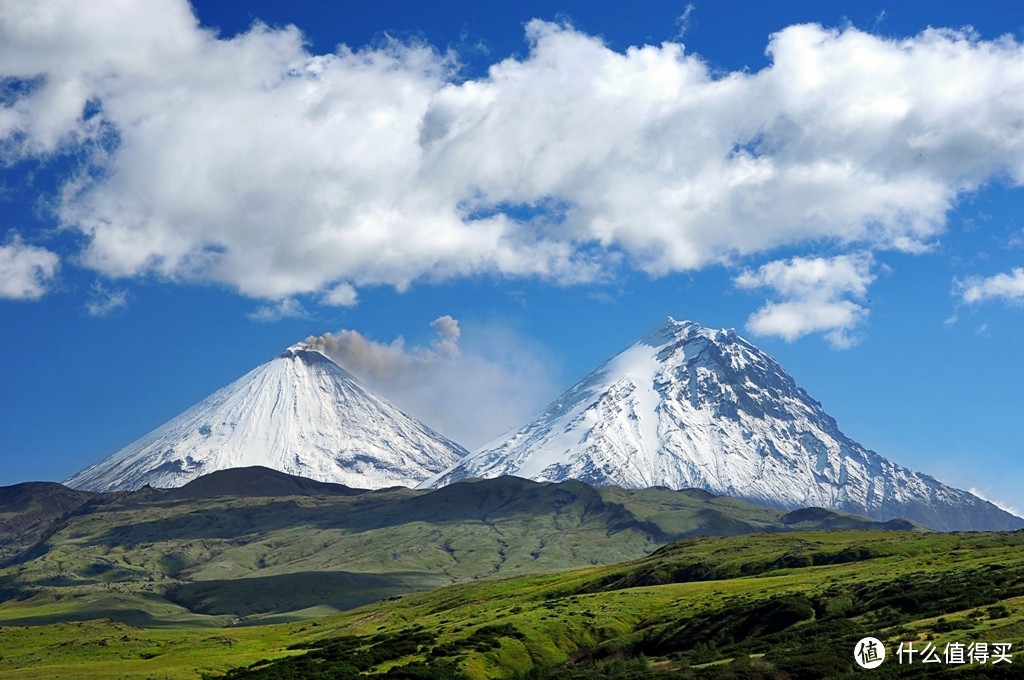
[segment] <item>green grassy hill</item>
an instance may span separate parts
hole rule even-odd
[[[1024,533],[952,534],[847,530],[839,531],[690,538],[664,547],[639,560],[566,572],[477,581],[388,599],[339,614],[304,622],[214,630],[142,629],[111,621],[0,628],[0,678],[163,678],[227,677],[233,680],[289,678],[576,678],[672,679],[677,678],[855,678],[914,678],[946,673],[952,678],[1007,678],[1019,676],[1024,647]],[[1012,663],[951,665],[898,664],[893,656],[899,641],[944,649],[945,644],[1011,643]],[[890,658],[878,669],[866,672],[853,664],[855,642],[869,634],[885,642]]]
[[[886,524],[826,510],[782,512],[695,490],[595,488],[579,482],[544,484],[511,477],[463,482],[430,492],[398,488],[369,492],[313,482],[263,469],[218,472],[175,491],[148,489],[129,494],[80,494],[56,485],[4,494],[15,501],[0,507],[0,516],[13,526],[25,527],[30,521],[19,509],[31,511],[32,533],[0,533],[7,557],[0,564],[0,625],[29,625],[108,618],[139,626],[217,626],[299,620],[345,610],[391,596],[476,580],[547,572],[619,562],[649,554],[668,542],[689,536],[861,527],[914,528],[901,519]]]

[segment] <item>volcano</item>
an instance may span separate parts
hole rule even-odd
[[[468,453],[460,446],[438,434],[364,386],[355,377],[321,353],[299,343],[113,455],[77,473],[64,483],[72,488],[91,491],[135,490],[144,486],[179,487],[207,473],[225,469],[262,466],[293,475],[365,489],[415,485],[445,469]]]
[[[523,427],[473,453],[423,485],[439,486],[465,478],[515,475],[538,481],[580,480],[591,484],[638,488],[662,486],[674,489],[695,488],[785,510],[821,506],[883,521],[902,516],[940,530],[1004,530],[1024,527],[1024,521],[984,500],[894,463],[845,436],[819,403],[813,400],[774,359],[729,329],[717,330],[672,318],[585,377]]]

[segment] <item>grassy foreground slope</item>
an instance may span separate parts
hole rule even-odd
[[[368,492],[306,480],[263,469],[252,468],[211,474],[177,490],[110,494],[79,494],[57,484],[0,488],[0,519],[15,530],[0,533],[0,548],[8,555],[0,561],[0,625],[30,625],[109,618],[140,627],[218,626],[299,620],[346,610],[394,595],[423,591],[454,583],[607,564],[640,557],[673,540],[697,534],[712,535],[859,527],[913,527],[902,519],[886,524],[820,509],[783,512],[693,490],[595,488],[579,482],[544,484],[510,477],[464,482],[430,492],[398,488]]]
[[[899,665],[890,657],[871,677],[922,677],[940,672],[953,678],[1014,677],[1024,663],[1024,532],[984,534],[924,534],[872,531],[837,531],[686,539],[631,562],[568,572],[473,582],[394,598],[333,616],[300,623],[219,630],[145,630],[110,621],[0,628],[0,678],[223,677],[245,679],[374,677],[405,678],[825,678],[866,677],[852,661],[855,642],[868,634],[883,640],[891,657],[899,640],[944,648],[945,643],[1011,643],[1013,664]]]

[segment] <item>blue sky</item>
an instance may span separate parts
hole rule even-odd
[[[668,315],[737,330],[777,358],[851,437],[888,458],[1024,511],[1020,384],[1024,384],[1024,15],[1013,3],[649,2],[638,8],[608,3],[352,2],[40,2],[0,6],[0,485],[65,477],[117,450],[300,339],[329,332],[346,350],[354,372],[401,406],[471,448],[521,421]]]

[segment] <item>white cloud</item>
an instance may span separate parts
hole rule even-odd
[[[377,392],[446,436],[472,450],[532,416],[556,390],[553,370],[542,349],[506,328],[474,326],[466,347],[459,322],[446,314],[430,324],[437,337],[427,346],[407,347],[403,338],[399,337],[388,343],[373,340],[354,330],[345,330],[307,338],[306,342],[329,356]]]
[[[262,305],[255,311],[247,315],[251,320],[263,322],[275,322],[287,318],[303,318],[308,316],[308,315],[302,304],[293,298],[284,298],[271,304]]]
[[[969,490],[970,493],[980,498],[989,502],[1003,510],[1019,517],[1023,517],[1022,512],[1015,507],[1004,502],[991,497],[991,489],[987,488],[983,490],[972,486]]]
[[[963,281],[959,281],[955,284],[963,302],[969,304],[974,304],[990,300],[1001,300],[1013,303],[1019,303],[1024,301],[1024,268],[1013,268],[1010,274],[1001,273],[988,277],[971,277]]]
[[[86,304],[86,310],[90,316],[101,317],[107,316],[119,309],[127,307],[129,295],[127,289],[109,288],[97,281],[92,287],[89,300]]]
[[[679,26],[675,37],[677,40],[683,38],[685,34],[691,27],[691,16],[696,8],[693,3],[689,3],[685,7],[682,14],[676,19],[676,24]]]
[[[0,299],[25,300],[36,300],[46,294],[48,286],[55,276],[59,265],[59,256],[46,249],[25,244],[19,236],[13,236],[7,245],[0,246]]]
[[[85,162],[61,193],[61,221],[86,236],[81,261],[110,278],[155,273],[171,280],[196,279],[223,282],[250,296],[274,300],[316,292],[327,305],[355,300],[345,286],[392,285],[486,273],[543,277],[561,282],[588,281],[623,264],[656,275],[730,261],[739,256],[813,243],[920,251],[944,229],[946,214],[958,197],[993,179],[1024,183],[1024,48],[1010,37],[984,42],[965,32],[931,29],[907,39],[885,39],[850,28],[830,31],[814,25],[789,26],[770,38],[771,66],[756,72],[715,73],[678,43],[637,47],[621,53],[572,28],[536,21],[528,23],[529,55],[496,63],[482,79],[458,79],[453,57],[421,45],[396,43],[323,55],[309,54],[298,29],[261,26],[226,41],[199,27],[185,0],[70,2],[42,0],[0,5],[0,76],[34,83],[0,111],[0,148],[9,160],[73,150]]]
[[[341,283],[330,289],[321,299],[323,303],[332,306],[340,306],[344,307],[353,306],[358,303],[358,294],[354,287],[346,283]]]
[[[775,335],[791,341],[810,333],[822,332],[835,347],[846,348],[857,342],[852,332],[868,317],[868,310],[848,298],[862,299],[874,277],[870,272],[872,261],[867,255],[842,255],[831,258],[795,258],[785,261],[776,261],[763,265],[755,271],[746,270],[733,281],[738,287],[748,289],[767,287],[772,289],[781,300],[766,303],[748,319],[747,328],[756,335]]]

